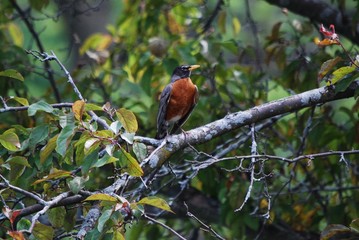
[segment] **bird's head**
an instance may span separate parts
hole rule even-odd
[[[190,77],[191,73],[191,71],[200,67],[200,65],[182,65],[177,67],[176,67],[172,75],[172,79],[170,80],[174,81],[179,79],[184,78]]]

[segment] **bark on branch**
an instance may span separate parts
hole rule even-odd
[[[218,136],[234,130],[246,125],[248,125],[285,113],[297,111],[304,108],[321,104],[335,100],[353,97],[359,85],[359,80],[352,83],[344,92],[336,93],[335,92],[334,88],[322,87],[267,103],[247,110],[230,114],[221,119],[200,127],[178,135],[174,135],[167,137],[164,141],[145,161],[151,169],[161,166],[169,157],[177,151],[186,147],[189,145],[194,145],[207,142]]]

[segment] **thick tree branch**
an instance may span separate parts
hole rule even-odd
[[[223,118],[203,126],[178,135],[169,136],[164,140],[166,144],[161,144],[150,157],[145,160],[152,169],[162,165],[170,156],[179,150],[191,145],[201,144],[209,141],[218,136],[234,130],[246,125],[254,123],[279,115],[286,113],[297,111],[304,108],[321,104],[335,100],[353,97],[355,92],[359,85],[359,81],[354,81],[344,92],[336,93],[333,88],[323,87],[315,89],[295,95],[274,101],[252,108],[248,110],[229,114]]]
[[[313,21],[329,26],[330,24],[334,24],[337,31],[342,35],[346,37],[356,44],[359,44],[359,30],[357,26],[353,26],[354,21],[351,21],[349,17],[344,15],[341,11],[332,4],[327,3],[321,0],[265,0],[269,3],[283,8],[287,8],[288,10],[305,17],[307,17]]]

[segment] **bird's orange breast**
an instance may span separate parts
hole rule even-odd
[[[172,122],[176,122],[188,113],[188,112],[195,103],[196,86],[192,82],[190,78],[186,78],[175,81],[173,84],[170,99],[168,103],[166,118],[166,121]]]

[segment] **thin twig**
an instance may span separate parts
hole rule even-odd
[[[159,225],[168,230],[178,237],[179,239],[186,240],[186,238],[185,238],[175,231],[175,230],[161,222],[148,216],[145,214],[141,215],[146,219]]]
[[[35,214],[32,218],[31,221],[31,225],[28,230],[23,230],[20,232],[25,232],[32,233],[33,229],[34,229],[36,222],[39,218],[42,215],[48,210],[62,200],[70,196],[71,192],[65,192],[55,197],[53,200],[45,202],[44,204],[44,208],[40,211]]]
[[[215,17],[217,16],[221,9],[223,4],[224,4],[224,0],[218,0],[217,4],[216,5],[214,10],[210,16],[207,20],[203,27],[201,34],[203,34],[209,30],[213,21],[214,21]]]
[[[26,106],[12,107],[7,106],[3,108],[0,108],[0,113],[9,112],[20,111],[24,111],[28,110],[29,106]],[[74,103],[58,103],[54,104],[49,104],[54,108],[71,108],[73,104]]]
[[[46,61],[54,61],[59,65],[61,69],[65,74],[74,91],[77,95],[80,100],[85,101],[81,93],[77,87],[71,75],[64,65],[62,63],[57,57],[53,51],[51,51],[51,55],[46,53],[47,52],[42,52],[31,50],[25,52],[32,55],[36,58],[43,62]],[[93,120],[97,122],[101,125],[106,129],[110,128],[106,121],[100,118],[96,113],[92,111],[88,111],[89,115],[93,118]]]
[[[44,48],[38,34],[35,30],[33,25],[29,20],[29,18],[25,13],[20,7],[15,0],[11,0],[11,3],[19,14],[28,29],[33,37],[40,52],[44,52]],[[49,63],[45,61],[44,64],[44,68],[47,73],[48,79],[54,92],[55,96],[57,102],[61,102],[61,97],[57,87],[54,79],[53,72]]]
[[[214,235],[217,239],[224,240],[226,239],[224,238],[217,233],[210,225],[207,225],[198,218],[193,214],[189,211],[188,206],[184,201],[184,204],[187,210],[186,213],[187,211],[186,215],[195,220],[202,226],[203,229],[207,231]]]
[[[230,157],[215,159],[210,159],[203,162],[194,162],[193,164],[193,168],[198,170],[209,167],[209,166],[220,162],[227,161],[235,160],[250,159],[254,158],[258,159],[273,160],[283,161],[287,163],[295,163],[301,160],[306,159],[312,160],[316,158],[322,158],[324,157],[337,155],[342,156],[342,154],[347,155],[355,154],[359,154],[359,150],[349,150],[345,151],[332,151],[313,154],[307,154],[303,155],[293,158],[282,157],[274,155],[259,154],[255,155],[247,155]]]
[[[35,200],[39,203],[41,204],[45,204],[46,202],[42,199],[36,195],[21,188],[15,186],[11,184],[10,183],[9,181],[0,174],[0,178],[2,179],[4,183],[2,185],[0,182],[0,189],[3,189],[8,188],[14,190],[14,191],[22,194]]]

